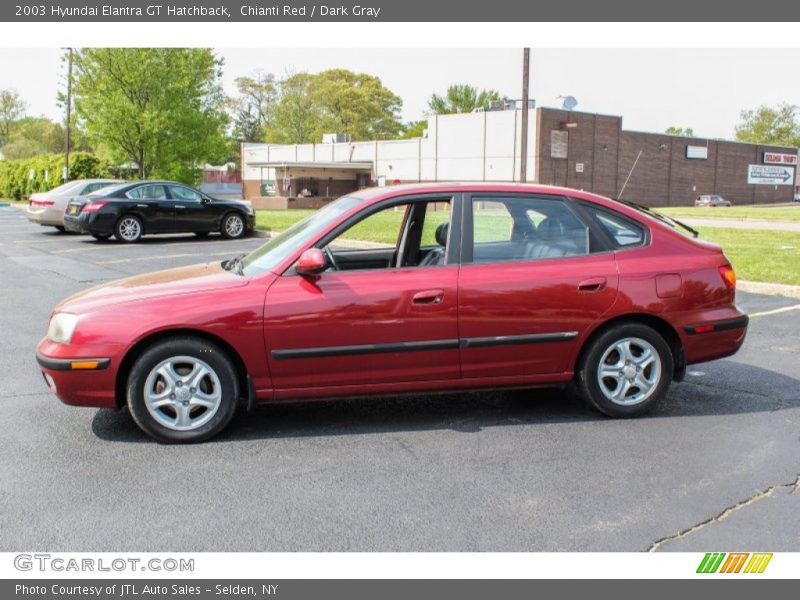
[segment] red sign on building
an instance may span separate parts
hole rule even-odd
[[[798,161],[798,158],[796,154],[791,154],[768,152],[763,152],[763,163],[766,164],[789,165],[797,165]]]

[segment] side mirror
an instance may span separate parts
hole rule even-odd
[[[327,263],[322,250],[315,248],[311,248],[306,250],[302,253],[295,266],[296,272],[301,275],[316,275],[327,269]]]

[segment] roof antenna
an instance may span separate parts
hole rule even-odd
[[[621,197],[638,162],[638,161],[642,154],[642,150],[640,150],[637,155],[632,167],[622,187],[617,196],[616,200],[619,200]]]

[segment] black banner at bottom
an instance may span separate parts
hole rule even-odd
[[[174,600],[244,599],[318,600],[359,599],[380,600],[434,600],[449,599],[468,600],[527,599],[577,597],[605,597],[613,593],[616,597],[677,598],[693,592],[723,594],[727,600],[743,597],[752,598],[758,585],[758,594],[791,592],[797,582],[782,580],[744,580],[740,579],[710,580],[403,580],[160,580],[71,580],[40,579],[36,580],[3,580],[0,586],[0,599],[59,600],[115,599],[144,600],[167,598]]]

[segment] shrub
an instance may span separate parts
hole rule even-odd
[[[21,200],[33,193],[51,189],[61,184],[65,157],[61,154],[47,154],[24,159],[6,160],[0,160],[0,197],[5,197]],[[92,154],[84,152],[75,152],[70,155],[70,170],[69,179],[95,178],[108,176],[108,165]]]

